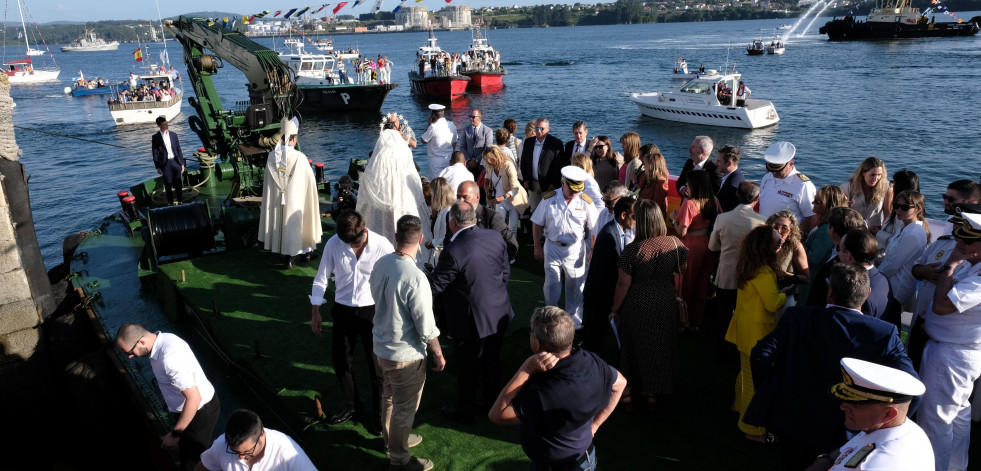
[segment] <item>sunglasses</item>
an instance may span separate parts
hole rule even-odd
[[[597,144],[599,145],[595,145],[594,148],[604,148],[608,147],[604,144]]]
[[[896,204],[895,206],[896,208],[904,211],[908,211],[915,208],[917,207],[915,205],[905,204]]]
[[[537,131],[543,131],[546,129],[543,127],[535,127],[534,130]]]
[[[469,118],[472,119],[480,118],[482,116],[478,115],[468,115]]]
[[[945,195],[941,195],[942,198],[945,202],[950,203],[954,203],[957,198],[954,197],[949,195],[943,194]]]

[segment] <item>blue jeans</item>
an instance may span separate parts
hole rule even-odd
[[[530,467],[530,471],[595,471],[597,462],[596,457],[595,446],[591,450],[587,455],[586,459],[580,464],[576,466],[568,468],[556,468],[546,465],[542,466],[532,463]]]

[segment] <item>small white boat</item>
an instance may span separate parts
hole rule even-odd
[[[792,28],[792,25],[788,24],[782,24],[775,29],[780,30],[788,30]]]
[[[108,107],[114,122],[117,126],[124,125],[153,123],[158,116],[163,116],[169,121],[180,114],[182,102],[182,90],[174,87],[170,74],[149,74],[140,76],[141,86],[146,85],[151,88],[158,85],[161,81],[166,83],[169,89],[175,94],[167,100],[153,101],[109,102]],[[130,92],[136,93],[131,87]]]
[[[37,56],[44,55],[46,51],[32,48],[28,48],[26,52],[27,57],[28,56]]]
[[[638,107],[643,115],[659,119],[695,124],[753,129],[773,125],[779,121],[779,117],[772,102],[766,100],[750,99],[746,101],[745,106],[736,106],[736,100],[731,91],[737,88],[741,75],[737,73],[700,77],[687,82],[678,92],[631,93],[629,97]],[[731,92],[727,94],[723,93],[726,88]]]
[[[9,83],[13,84],[24,83],[33,83],[55,81],[60,73],[60,69],[50,69],[34,68],[32,58],[23,59],[10,61],[3,63],[4,70],[8,78]]]
[[[785,53],[785,49],[786,45],[783,41],[779,39],[774,39],[766,48],[767,54],[772,55],[780,55]]]

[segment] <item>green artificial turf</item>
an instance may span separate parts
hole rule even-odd
[[[310,263],[283,271],[281,256],[253,248],[163,265],[159,269],[174,281],[180,294],[230,357],[239,365],[253,372],[306,429],[296,437],[320,469],[340,470],[387,469],[381,437],[371,436],[355,421],[332,427],[317,420],[313,398],[319,395],[328,416],[344,405],[330,361],[330,307],[332,288],[325,297],[329,302],[321,308],[325,322],[321,338],[311,333],[309,294],[319,259],[319,249]],[[595,437],[600,469],[717,470],[780,469],[779,456],[775,449],[748,443],[736,427],[736,416],[729,411],[738,364],[734,353],[717,361],[719,326],[697,335],[685,335],[681,342],[682,368],[676,394],[661,399],[651,411],[626,412],[618,409]],[[454,405],[456,364],[450,341],[442,340],[447,357],[447,371],[429,374],[413,430],[425,438],[420,446],[412,449],[413,455],[434,460],[437,470],[525,470],[529,464],[518,442],[518,428],[492,425],[484,416],[468,427],[450,421],[439,414],[441,405]],[[502,354],[503,384],[531,352],[528,345],[528,322],[533,308],[543,305],[541,263],[534,260],[524,240],[512,272],[509,292],[516,316],[508,332]],[[365,375],[363,356],[356,356],[356,376],[364,403],[371,399]],[[615,342],[610,335],[604,356],[616,364]],[[182,269],[186,282],[180,282]]]

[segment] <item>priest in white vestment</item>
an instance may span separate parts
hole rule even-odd
[[[398,219],[404,215],[409,214],[419,217],[424,221],[424,243],[432,239],[430,224],[430,210],[425,202],[420,177],[413,162],[411,151],[404,137],[396,130],[385,125],[378,139],[360,181],[359,193],[356,210],[364,217],[367,228],[383,236],[391,243],[395,244],[395,226]],[[418,260],[422,263],[428,260]]]
[[[298,131],[297,123],[284,118],[282,122],[282,139],[268,157],[265,172],[258,235],[259,240],[263,242],[265,250],[286,255],[286,268],[292,268],[296,256],[300,255],[302,260],[309,261],[310,253],[321,240],[322,232],[318,194],[314,174],[306,156],[295,148]]]

